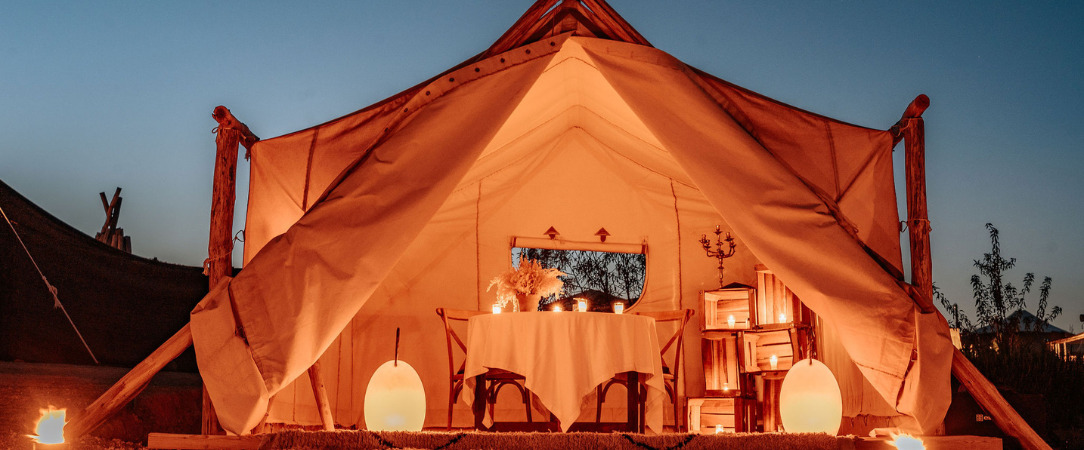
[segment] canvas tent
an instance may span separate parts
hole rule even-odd
[[[337,423],[361,426],[363,389],[375,368],[388,359],[395,328],[403,329],[405,346],[399,355],[420,371],[429,401],[428,425],[440,425],[447,403],[444,337],[433,308],[486,309],[493,299],[485,290],[490,278],[509,269],[511,238],[540,236],[552,226],[568,241],[591,241],[600,226],[611,232],[608,242],[645,245],[647,249],[647,283],[634,310],[699,309],[697,292],[717,286],[714,263],[705,259],[696,237],[720,225],[739,240],[740,254],[727,262],[727,280],[752,284],[754,264],[766,264],[820,317],[834,339],[836,364],[852,415],[906,415],[900,423],[928,431],[939,423],[948,407],[951,349],[947,325],[938,314],[920,314],[902,281],[899,223],[892,173],[893,134],[841,122],[794,108],[728,83],[689,66],[652,46],[602,1],[539,1],[489,50],[417,86],[345,117],[253,145],[243,270],[228,283],[219,284],[191,313],[191,328],[200,370],[224,428],[242,434],[261,422],[318,423],[305,371],[320,358]],[[689,394],[704,389],[697,345],[688,345],[685,370]]]

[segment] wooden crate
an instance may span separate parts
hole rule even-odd
[[[687,421],[689,433],[710,434],[716,433],[716,425],[721,425],[724,432],[732,433],[747,430],[743,422],[751,416],[747,408],[747,401],[739,397],[732,398],[689,398],[687,403],[688,416]]]
[[[796,297],[771,270],[762,265],[757,265],[755,269],[757,273],[757,282],[756,299],[754,303],[754,320],[761,325],[789,323],[795,321],[795,313],[800,314],[800,308]]]
[[[705,380],[705,393],[710,396],[733,396],[738,395],[744,390],[740,383],[739,372],[738,333],[725,331],[710,331],[703,333],[701,341],[702,351],[702,358]]]
[[[794,343],[792,339],[792,327],[768,331],[742,332],[743,357],[743,372],[755,372],[771,370],[770,360],[772,355],[777,356],[777,367],[773,370],[788,370],[792,365],[795,352]]]
[[[754,318],[751,313],[752,304],[756,296],[756,290],[751,287],[740,285],[731,285],[735,286],[712,291],[701,291],[701,299],[704,305],[704,330],[729,329],[749,329],[755,326]],[[729,326],[728,320],[732,315],[736,321],[733,327]]]

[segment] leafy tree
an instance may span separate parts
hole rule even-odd
[[[974,260],[974,265],[980,272],[971,276],[972,291],[979,323],[989,327],[993,333],[995,342],[1002,348],[1007,348],[1013,344],[1020,324],[1008,319],[1016,311],[1026,307],[1026,295],[1030,292],[1035,279],[1034,272],[1025,274],[1021,288],[1003,280],[1005,272],[1015,267],[1016,258],[1004,258],[1001,253],[998,229],[988,222],[986,226],[991,240],[991,252],[985,254],[981,260]],[[1061,313],[1061,308],[1056,306],[1047,313],[1048,300],[1051,287],[1051,277],[1045,277],[1040,287],[1040,295],[1035,314],[1038,320],[1034,323],[1024,324],[1027,330],[1036,331]],[[942,303],[947,302],[942,297]]]
[[[522,258],[536,259],[543,267],[556,268],[569,275],[561,277],[565,284],[565,292],[572,294],[590,290],[596,290],[614,296],[634,301],[640,297],[644,283],[646,260],[645,255],[588,251],[539,249],[533,248],[518,248],[514,255],[515,262]]]

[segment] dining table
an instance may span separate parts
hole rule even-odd
[[[468,320],[464,381],[464,399],[470,403],[475,414],[476,428],[487,429],[493,425],[493,419],[487,412],[484,389],[475,389],[485,385],[485,373],[490,369],[502,369],[523,376],[524,387],[556,418],[562,431],[567,431],[581,414],[596,387],[617,375],[623,374],[628,381],[628,429],[633,432],[644,432],[645,428],[661,433],[663,422],[663,405],[666,400],[659,343],[654,319],[646,316],[597,312],[553,311],[536,311],[478,315]]]

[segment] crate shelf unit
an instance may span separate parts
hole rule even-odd
[[[778,391],[781,380],[794,361],[810,356],[812,349],[812,324],[816,323],[814,314],[766,267],[757,265],[757,288],[734,283],[718,290],[701,292],[701,299],[704,303],[704,328],[701,341],[705,381],[705,398],[689,398],[688,418],[689,430],[698,433],[762,431],[776,431],[778,427]]]

